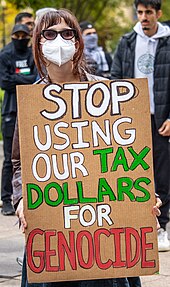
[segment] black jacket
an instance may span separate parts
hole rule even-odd
[[[163,37],[159,39],[159,40],[156,52],[154,66],[154,85],[153,89],[154,93],[155,113],[155,117],[157,128],[159,128],[166,119],[170,118],[170,37]],[[112,64],[111,73],[111,79],[121,79],[134,78],[134,67],[135,53],[136,37],[137,35],[135,31],[132,31],[122,37],[115,52]]]
[[[8,49],[4,49],[0,54],[0,87],[5,90],[3,103],[2,106],[2,116],[11,114],[12,113],[17,113],[16,92],[16,85],[31,84],[35,81],[37,74],[37,70],[34,62],[31,48],[27,48],[27,50],[23,53],[18,52],[14,47],[13,43],[8,44]]]

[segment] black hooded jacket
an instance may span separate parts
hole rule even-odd
[[[170,36],[160,38],[157,46],[154,65],[154,88],[153,86],[155,109],[155,114],[154,114],[156,122],[157,128],[160,128],[163,122],[169,118],[170,118]],[[122,37],[115,52],[112,64],[111,73],[111,79],[123,79],[134,78],[134,72],[135,50],[137,32],[133,31]]]
[[[8,45],[8,49],[4,49],[0,54],[0,87],[5,91],[4,96],[2,107],[2,116],[8,115],[13,113],[17,113],[16,90],[16,86],[18,85],[31,84],[35,82],[37,74],[37,70],[34,62],[32,53],[32,49],[29,47],[23,52],[16,50],[12,42]]]

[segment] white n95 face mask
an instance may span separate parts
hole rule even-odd
[[[59,66],[60,66],[66,63],[72,59],[76,51],[75,46],[75,42],[74,42],[71,40],[65,40],[59,35],[53,40],[46,40],[46,42],[42,43],[42,52],[45,58],[50,61]]]

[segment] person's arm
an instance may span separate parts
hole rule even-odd
[[[20,153],[19,140],[18,121],[17,119],[16,121],[15,130],[14,132],[12,150],[12,156],[13,174],[13,178],[12,182],[13,188],[13,201],[15,209],[16,209],[19,202],[22,197],[22,189],[21,170]]]
[[[25,231],[25,228],[27,228],[27,224],[24,216],[23,209],[22,187],[21,168],[20,155],[19,140],[18,121],[16,121],[15,131],[14,133],[12,151],[12,155],[13,173],[13,177],[12,181],[13,189],[13,201],[16,212],[17,217],[18,216],[20,224],[21,227],[23,232]]]
[[[0,57],[0,85],[3,90],[5,90],[9,92],[15,92],[16,86],[17,85],[27,84],[31,84],[35,82],[37,74],[37,70],[35,65],[32,59],[30,59],[31,62],[29,67],[31,72],[29,75],[19,74],[15,73],[15,66],[14,68],[12,59],[10,59],[8,54],[2,53]]]
[[[14,66],[13,68],[9,60],[9,59],[6,54],[2,53],[1,52],[0,59],[0,86],[2,89],[7,91],[11,93],[14,93],[16,88],[16,84],[15,83],[12,75],[14,71]]]

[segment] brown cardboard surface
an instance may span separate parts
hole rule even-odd
[[[152,208],[155,202],[153,177],[151,133],[148,90],[146,79],[130,79],[130,80],[96,82],[41,85],[18,86],[18,113],[23,186],[24,210],[28,226],[26,233],[27,261],[29,282],[46,282],[121,277],[153,274],[159,270],[158,262],[157,235],[155,218],[152,214]]]

